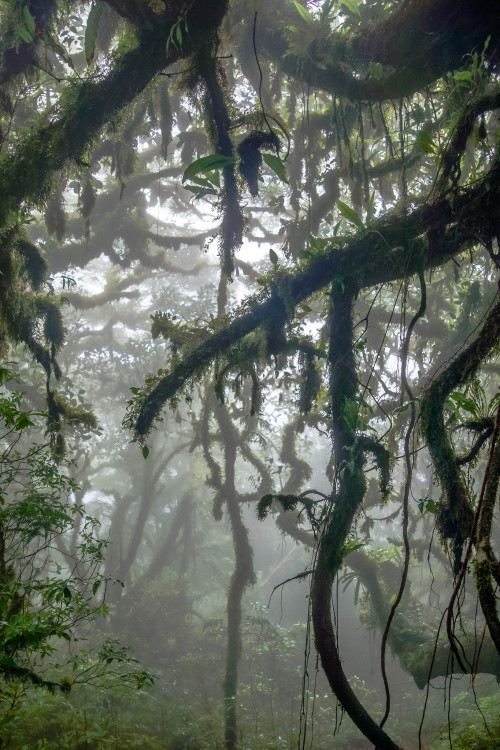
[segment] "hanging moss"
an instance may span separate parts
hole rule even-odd
[[[280,142],[275,133],[255,130],[243,139],[237,147],[237,151],[239,158],[239,169],[240,173],[247,184],[251,195],[254,197],[258,195],[258,176],[262,161],[261,149],[266,148],[278,152],[280,147]]]
[[[176,355],[182,347],[189,346],[194,346],[201,342],[206,336],[206,330],[178,321],[176,316],[169,313],[157,312],[150,316],[151,320],[151,331],[153,339],[162,337],[170,344],[173,355]]]
[[[168,154],[168,147],[172,139],[172,132],[173,118],[172,109],[170,104],[169,91],[169,84],[167,81],[163,81],[160,85],[158,90],[159,108],[159,114],[161,137],[161,154],[164,159],[166,159]]]
[[[65,333],[61,312],[59,306],[48,296],[37,297],[35,301],[35,306],[37,314],[44,317],[44,335],[47,341],[55,347],[56,351],[61,347],[64,341]]]
[[[79,201],[80,207],[80,212],[83,218],[88,221],[95,205],[96,197],[94,186],[93,186],[91,173],[88,170],[84,175],[82,188]]]
[[[25,269],[34,290],[38,291],[44,282],[46,277],[48,266],[39,249],[25,238],[21,238],[16,245],[17,252],[22,256],[25,265]]]
[[[260,413],[262,402],[262,393],[258,376],[253,368],[250,374],[252,379],[251,400],[251,405],[250,416],[254,416]]]
[[[59,242],[63,239],[66,229],[67,220],[64,206],[63,194],[61,190],[57,190],[52,198],[47,204],[45,212],[45,224],[49,235],[55,234],[57,239]]]
[[[264,520],[268,515],[271,510],[274,503],[278,503],[284,512],[300,509],[306,509],[311,513],[314,506],[314,501],[305,496],[300,496],[284,494],[267,494],[260,499],[257,505],[257,519]]]
[[[310,353],[300,353],[299,358],[299,364],[302,368],[300,387],[299,407],[300,413],[309,413],[313,408],[321,387],[321,375],[315,361],[315,357]]]
[[[391,491],[391,469],[390,454],[383,444],[367,436],[358,436],[356,440],[359,447],[362,451],[371,453],[374,457],[379,473],[379,487],[383,502],[389,500]]]

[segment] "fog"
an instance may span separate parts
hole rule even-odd
[[[133,748],[180,750],[485,749],[499,747],[498,532],[495,526],[500,460],[498,449],[498,220],[490,196],[497,195],[498,24],[495,14],[474,21],[473,2],[447,25],[447,2],[434,0],[419,11],[409,2],[213,2],[99,1],[89,4],[55,2],[45,14],[34,3],[1,9],[4,68],[0,189],[5,198],[1,245],[0,486],[0,741],[11,750],[91,750]],[[433,34],[445,45],[438,55]]]

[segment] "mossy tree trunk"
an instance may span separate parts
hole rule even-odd
[[[344,549],[356,514],[364,497],[366,489],[366,482],[363,469],[364,457],[356,439],[356,401],[357,383],[352,333],[352,309],[356,290],[334,281],[331,296],[329,355],[330,373],[330,394],[332,414],[332,433],[336,470],[336,485],[332,493],[331,505],[319,543],[311,590],[312,617],[316,647],[321,659],[322,666],[332,689],[342,706],[359,729],[382,750],[397,750],[398,746],[377,724],[362,705],[353,691],[343,670],[331,613],[333,583],[342,563]]]

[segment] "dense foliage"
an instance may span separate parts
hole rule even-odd
[[[452,680],[466,674],[487,693],[500,674],[499,570],[495,513],[500,475],[499,302],[499,13],[493,4],[465,0],[321,0],[211,0],[94,0],[11,0],[0,4],[0,347],[4,361],[15,356],[27,405],[7,381],[2,482],[9,492],[0,517],[0,537],[9,540],[10,560],[0,553],[3,626],[19,640],[2,648],[0,663],[6,685],[49,684],[29,659],[59,653],[53,638],[80,638],[78,622],[106,609],[103,659],[130,658],[114,641],[131,643],[163,684],[152,716],[171,701],[182,703],[188,717],[175,728],[172,708],[160,735],[139,723],[122,732],[106,716],[94,736],[81,713],[68,724],[63,746],[101,747],[114,731],[115,746],[162,742],[177,747],[219,745],[223,725],[226,750],[251,742],[260,746],[306,744],[312,727],[318,745],[359,746],[359,731],[380,749],[427,744],[440,732],[430,691],[439,686],[452,706]],[[262,601],[286,578],[301,601],[292,607],[303,624],[275,625],[262,610]],[[353,595],[363,626],[376,636],[380,681],[366,686],[354,633]],[[34,411],[45,414],[48,438],[14,456],[7,430]],[[498,735],[491,709],[483,724],[455,730],[480,743]],[[39,640],[21,640],[16,609],[21,584],[26,607],[22,628],[41,627]],[[50,716],[52,699],[40,691],[21,710]],[[311,646],[317,651],[326,682],[309,682]],[[400,718],[421,690],[422,712],[413,724]],[[390,665],[415,683],[391,689]],[[334,699],[353,722],[336,741],[339,717]],[[48,719],[27,741],[52,742]],[[22,723],[13,722],[9,742],[22,747]],[[293,541],[286,556],[276,554],[278,534]],[[222,688],[222,716],[214,690]],[[130,700],[116,692],[113,706]]]

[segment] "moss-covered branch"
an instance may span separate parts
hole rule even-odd
[[[154,25],[146,24],[142,27],[137,47],[121,55],[108,75],[100,80],[88,79],[78,83],[74,81],[67,86],[50,118],[33,127],[14,152],[6,155],[0,162],[1,171],[0,188],[0,225],[4,224],[9,211],[17,210],[22,203],[37,204],[44,201],[50,192],[55,173],[70,160],[80,160],[86,149],[110,118],[131,102],[162,69],[192,52],[203,40],[209,38],[220,23],[227,10],[227,0],[218,0],[212,4],[208,15],[202,0],[197,0],[192,5],[187,16],[190,33],[184,41],[181,52],[171,44],[167,55],[166,42],[172,25],[158,17]]]
[[[360,233],[351,239],[344,238],[333,244],[302,267],[288,274],[280,270],[279,285],[287,290],[287,305],[292,308],[338,276],[360,288],[407,277],[426,269],[437,267],[476,242],[479,236],[483,241],[496,235],[500,222],[500,212],[496,197],[500,182],[500,164],[497,160],[486,177],[472,187],[458,191],[452,200],[444,198],[431,205],[425,205],[406,216],[396,212],[373,223],[364,233]],[[177,394],[189,379],[207,369],[216,358],[229,353],[232,347],[253,331],[267,322],[281,318],[283,305],[279,297],[271,290],[256,301],[249,303],[247,309],[230,323],[206,338],[204,342],[190,352],[164,376],[136,407],[138,411],[127,420],[139,440],[147,435],[166,402]],[[440,241],[429,248],[425,233],[440,228]]]
[[[0,86],[8,97],[12,90],[12,84],[17,77],[30,72],[39,67],[37,56],[40,50],[42,40],[50,35],[56,8],[56,0],[29,0],[25,3],[9,3],[9,8],[6,13],[2,7],[2,30],[0,44]],[[22,40],[17,30],[20,21],[24,26],[23,7],[27,9],[34,21],[35,27],[35,33],[31,42]],[[8,88],[10,92],[4,91]]]
[[[436,377],[424,393],[421,406],[421,430],[431,455],[437,476],[444,492],[444,498],[438,505],[437,523],[443,540],[453,540],[454,566],[456,575],[460,571],[463,543],[470,536],[474,514],[468,494],[444,421],[444,405],[451,392],[467,382],[476,372],[500,339],[500,301],[497,301],[486,317],[480,332],[474,341],[457,355],[440,375]]]
[[[497,599],[496,590],[500,583],[500,565],[493,551],[491,543],[491,534],[500,478],[500,408],[499,406],[492,439],[492,443],[483,498],[479,511],[477,528],[476,555],[474,562],[474,579],[478,593],[481,606],[491,636],[500,657],[500,621],[497,610]]]
[[[500,32],[500,21],[496,7],[490,4],[478,4],[473,0],[424,0],[420,2],[408,0],[398,4],[392,13],[378,21],[363,24],[358,30],[350,33],[334,32],[325,37],[324,30],[318,25],[301,21],[291,7],[283,7],[283,27],[292,25],[299,28],[302,37],[311,39],[308,57],[294,50],[294,38],[290,39],[286,31],[276,33],[274,20],[261,13],[263,28],[259,36],[261,47],[269,58],[280,62],[285,73],[310,85],[338,96],[344,96],[352,100],[383,101],[408,96],[427,86],[447,72],[464,66],[466,55],[475,49],[481,52],[488,36],[498,39]],[[491,44],[487,52],[491,65],[498,65],[499,53],[496,44]],[[377,63],[380,69],[375,72],[367,70],[368,63]]]
[[[332,494],[331,509],[327,517],[319,542],[311,589],[311,610],[316,648],[332,691],[357,727],[381,750],[398,750],[398,746],[378,725],[365,709],[352,689],[344,672],[336,638],[331,612],[332,590],[334,580],[342,564],[345,545],[356,514],[364,498],[366,487],[366,481],[363,468],[365,461],[363,450],[356,440],[356,424],[352,421],[350,405],[354,403],[357,387],[353,337],[352,309],[356,290],[344,284],[333,283],[331,298],[329,357],[330,367],[330,391],[332,418],[332,429],[336,470],[337,486]]]

